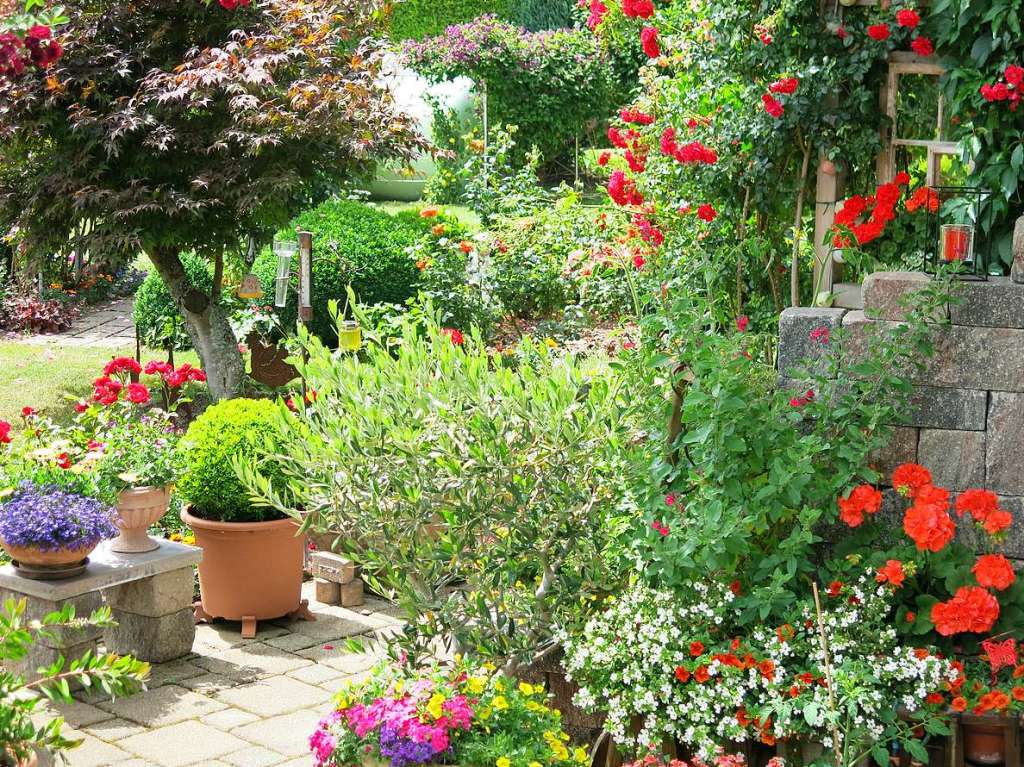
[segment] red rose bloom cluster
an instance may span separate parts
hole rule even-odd
[[[652,0],[624,0],[622,5],[624,15],[628,17],[647,19],[652,17],[654,13],[654,8]]]
[[[921,17],[914,9],[902,9],[896,12],[896,20],[899,26],[910,29],[915,29],[921,23]]]
[[[879,42],[888,40],[891,33],[890,27],[886,23],[869,26],[867,29],[867,33],[870,38]]]
[[[998,602],[994,596],[984,588],[973,586],[966,586],[958,589],[953,598],[946,602],[939,602],[932,607],[931,619],[940,635],[949,636],[960,633],[986,633],[990,631],[998,618],[1000,610]]]
[[[643,196],[636,188],[635,184],[632,179],[627,178],[623,171],[619,170],[613,172],[609,179],[607,188],[609,195],[615,204],[622,206],[632,205],[633,206],[639,206],[643,204],[644,200]]]
[[[42,25],[34,25],[25,35],[23,39],[10,32],[0,33],[0,77],[13,79],[22,75],[30,63],[41,69],[49,67],[63,55],[63,49],[60,43],[52,38],[52,32],[49,27]]]
[[[905,173],[901,173],[894,178],[893,182],[879,185],[874,195],[866,197],[855,195],[845,200],[841,209],[836,213],[833,226],[833,246],[838,247],[847,247],[854,243],[846,233],[850,233],[857,244],[865,245],[881,237],[887,224],[895,219],[897,206],[903,195],[903,187],[909,184],[911,178]]]
[[[608,11],[607,6],[600,0],[590,0],[588,9],[589,13],[588,18],[586,23],[589,29],[594,30],[600,25]]]
[[[657,58],[662,54],[658,40],[658,34],[657,29],[649,26],[643,28],[640,35],[642,51],[650,58]]]
[[[220,6],[226,10],[233,11],[240,7],[249,7],[251,0],[219,0]]]
[[[717,163],[718,157],[717,152],[699,141],[693,141],[683,145],[678,144],[676,129],[670,126],[663,131],[660,139],[659,147],[662,154],[672,157],[683,165],[700,164],[713,165]]]
[[[865,514],[876,514],[880,510],[882,501],[882,494],[870,485],[864,484],[853,489],[848,498],[839,498],[838,503],[840,510],[840,519],[852,528],[860,526],[865,520]]]
[[[1009,65],[1003,73],[1003,80],[981,86],[980,91],[981,95],[985,101],[991,103],[1008,101],[1011,111],[1016,111],[1020,103],[1024,89],[1024,67],[1017,65]]]

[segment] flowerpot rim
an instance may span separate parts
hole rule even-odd
[[[170,482],[169,484],[156,486],[150,485],[129,487],[124,489],[119,492],[119,495],[130,494],[143,494],[153,492],[170,493],[171,489],[173,486]]]
[[[279,520],[272,520],[256,522],[225,522],[203,519],[190,514],[191,505],[186,505],[181,512],[181,518],[183,522],[192,528],[213,531],[227,531],[250,532],[268,531],[290,527],[298,528],[299,523],[290,518]]]

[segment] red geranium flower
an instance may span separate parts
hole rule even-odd
[[[1012,524],[1013,518],[1009,511],[999,509],[987,516],[985,520],[982,524],[984,530],[990,535],[994,536],[1008,529]]]
[[[886,24],[878,24],[867,27],[867,32],[868,36],[877,41],[886,41],[890,36],[890,27]]]
[[[145,385],[138,383],[132,383],[128,385],[126,393],[126,399],[131,402],[137,404],[144,404],[150,401],[150,393],[148,389]]]
[[[441,330],[444,335],[448,336],[454,346],[462,346],[464,343],[464,336],[458,329],[452,328],[445,328]]]
[[[966,490],[957,497],[954,507],[959,518],[965,513],[970,514],[976,521],[983,522],[988,515],[999,509],[999,500],[996,494],[988,490],[977,488]]]
[[[981,555],[972,569],[979,586],[992,588],[1002,592],[1014,583],[1016,578],[1014,569],[1010,562],[1001,554]]]
[[[892,476],[892,485],[901,495],[913,497],[920,488],[932,483],[932,475],[928,469],[915,463],[905,463],[895,469]]]
[[[694,678],[697,682],[702,684],[706,682],[710,679],[710,674],[706,665],[701,665],[694,671]]]
[[[927,550],[933,552],[937,552],[943,549],[955,536],[955,525],[947,512],[940,506],[933,504],[916,504],[906,512],[903,523],[904,532],[912,539],[919,550]]]
[[[901,560],[889,559],[883,567],[879,569],[876,575],[876,581],[879,583],[890,583],[894,588],[898,588],[902,586],[905,580],[905,573]]]
[[[838,503],[840,510],[840,519],[852,528],[860,526],[865,520],[865,514],[875,514],[880,510],[882,501],[882,494],[871,485],[863,484],[853,489],[848,498],[839,498]]]
[[[682,666],[680,666],[675,669],[675,678],[681,683],[687,683],[691,677],[690,671],[686,668]]]
[[[946,602],[940,602],[934,605],[931,612],[931,619],[940,635],[949,636],[960,633],[988,633],[999,617],[999,604],[995,597],[986,589],[975,586],[966,586],[959,588],[952,599]]]
[[[694,657],[698,657],[705,653],[705,647],[703,643],[699,641],[695,641],[690,643],[689,648],[690,655]]]
[[[844,584],[840,581],[834,581],[829,584],[828,591],[828,595],[831,597],[838,597],[841,593]]]
[[[773,661],[769,659],[764,659],[757,664],[757,668],[762,677],[769,681],[774,681],[775,675],[775,665]]]

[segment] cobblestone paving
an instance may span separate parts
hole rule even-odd
[[[18,338],[26,343],[38,345],[89,346],[118,348],[135,343],[135,331],[132,317],[133,307],[133,297],[127,297],[101,303],[87,308],[68,331],[58,334],[39,334]]]
[[[378,656],[353,653],[347,647],[347,640],[357,637],[366,644],[375,639],[378,653],[390,630],[400,624],[387,603],[370,599],[360,608],[349,609],[315,603],[310,582],[303,588],[317,622],[261,622],[256,639],[241,639],[240,624],[223,622],[199,626],[192,654],[182,659],[154,666],[148,690],[130,698],[117,700],[82,694],[74,704],[59,707],[70,734],[85,741],[69,755],[69,767],[263,767],[267,766],[312,767],[306,740],[342,682],[366,673]]]

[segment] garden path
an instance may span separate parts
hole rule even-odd
[[[148,691],[116,701],[82,693],[74,704],[58,707],[71,734],[85,742],[69,754],[69,767],[311,767],[314,763],[306,742],[320,717],[330,708],[330,698],[344,682],[363,675],[383,652],[382,644],[400,623],[389,603],[368,598],[362,608],[347,609],[315,602],[311,582],[304,585],[303,594],[317,618],[316,622],[288,621],[263,622],[255,639],[241,639],[240,624],[224,622],[198,626],[192,655],[169,663],[154,665]],[[376,653],[356,654],[345,645],[357,637],[365,643],[376,640]]]
[[[23,342],[37,345],[103,347],[119,348],[135,344],[135,331],[133,319],[133,297],[129,296],[99,303],[86,309],[67,332],[56,334],[39,334],[23,337]]]

